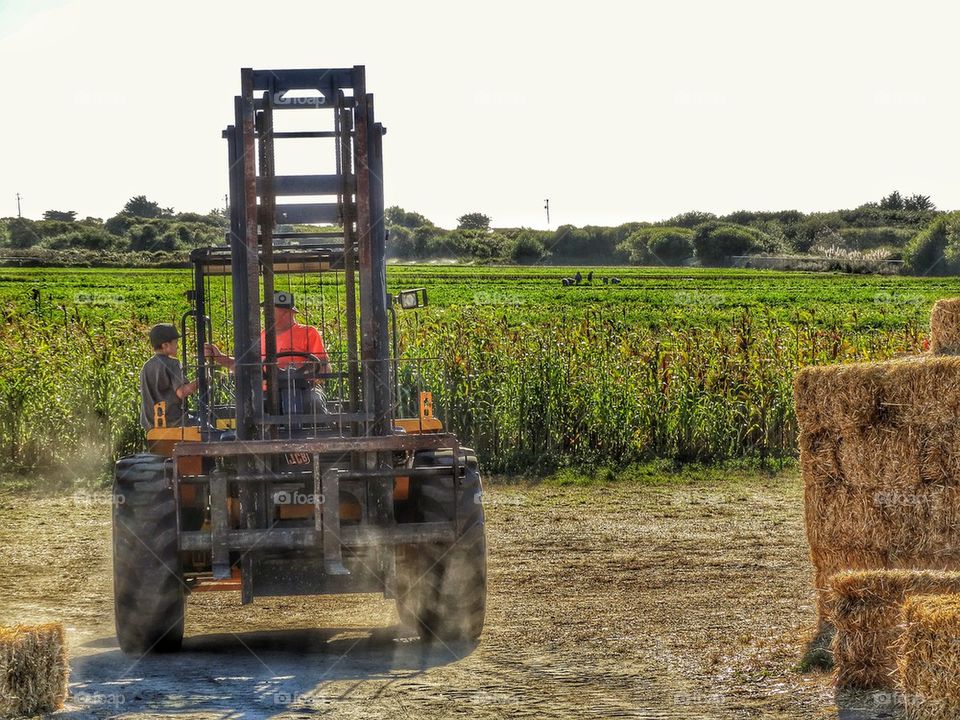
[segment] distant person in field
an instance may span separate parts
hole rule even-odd
[[[587,282],[592,284],[593,276],[593,272],[592,270],[588,272],[587,277]]]
[[[179,333],[173,324],[157,324],[149,330],[149,340],[155,352],[154,356],[144,364],[140,372],[139,379],[141,402],[140,422],[144,429],[149,430],[154,427],[155,414],[159,411],[156,407],[159,403],[165,403],[164,415],[167,427],[180,425],[182,420],[186,419],[183,400],[197,391],[197,381],[186,382],[181,365],[177,358]]]
[[[315,371],[321,373],[330,373],[329,360],[320,331],[315,327],[298,323],[295,316],[299,312],[295,305],[293,294],[285,291],[274,292],[274,311],[273,315],[276,338],[276,351],[278,355],[287,352],[294,352],[314,355],[320,362]],[[236,361],[234,357],[225,354],[213,343],[205,345],[205,355],[218,364],[231,370],[235,369]],[[277,358],[277,366],[281,371],[291,367],[302,367],[311,361],[308,357],[293,355]],[[325,408],[325,398],[317,380],[315,401],[321,408]],[[266,360],[266,330],[261,331],[261,360]],[[325,409],[317,410],[325,413]]]
[[[578,286],[580,284],[583,278],[583,277],[580,271],[578,271],[574,277],[575,282]]]

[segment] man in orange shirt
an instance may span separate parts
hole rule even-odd
[[[278,355],[287,352],[309,353],[320,360],[319,367],[314,368],[317,373],[330,373],[329,360],[321,334],[315,327],[297,323],[295,317],[297,311],[292,293],[284,291],[274,292],[274,325],[276,336],[276,349]],[[218,364],[231,370],[235,369],[236,359],[225,354],[213,343],[205,345],[205,355]],[[312,360],[296,355],[291,355],[277,358],[277,367],[282,370],[292,367],[301,367]],[[266,330],[261,332],[261,358],[266,359]]]

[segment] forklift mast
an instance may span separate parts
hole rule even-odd
[[[239,441],[270,439],[276,425],[270,422],[279,415],[276,340],[274,322],[274,263],[285,248],[301,248],[324,253],[333,267],[343,269],[346,295],[347,359],[345,375],[353,432],[366,437],[390,434],[394,402],[390,371],[387,293],[386,289],[382,141],[385,130],[375,119],[373,95],[366,92],[364,66],[337,69],[241,70],[241,94],[234,98],[235,122],[222,133],[228,144],[230,213],[230,262],[236,366],[236,436]],[[332,140],[337,167],[333,174],[289,175],[276,172],[275,143],[292,139]],[[206,341],[204,323],[197,323],[200,427],[210,427],[211,413],[202,348]],[[314,120],[318,115],[304,110],[321,110],[325,128],[284,132],[273,129],[276,112],[298,112]],[[342,232],[277,232],[278,225],[329,224],[341,227]],[[277,198],[292,198],[319,195],[325,202],[280,203]],[[265,357],[261,361],[261,329],[265,337]],[[202,265],[197,263],[198,284],[202,288]],[[204,318],[205,308],[196,307],[197,317]]]

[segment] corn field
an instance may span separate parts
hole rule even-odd
[[[701,279],[684,276],[680,291],[661,271],[655,282],[640,271],[624,277],[624,287],[604,298],[596,287],[577,295],[557,288],[558,270],[456,269],[391,268],[391,286],[431,286],[431,306],[399,317],[399,384],[433,390],[436,413],[466,443],[475,447],[489,471],[539,471],[565,465],[612,466],[651,459],[708,462],[730,459],[787,460],[796,453],[796,426],[792,398],[792,376],[803,365],[886,358],[923,349],[929,304],[957,288],[900,279],[838,279],[835,275],[807,278],[800,301],[783,298],[782,281],[796,282],[797,273],[747,274],[764,282],[706,274]],[[138,418],[137,374],[150,352],[143,335],[150,323],[175,320],[183,310],[187,273],[176,271],[4,271],[0,283],[4,322],[0,332],[0,465],[5,472],[54,472],[85,476],[107,471],[113,458],[143,447]],[[109,303],[70,301],[78,297],[93,298],[108,291]],[[860,303],[858,297],[891,297],[900,301]]]

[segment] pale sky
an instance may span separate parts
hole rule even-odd
[[[230,121],[241,68],[338,67],[365,64],[379,119],[389,128],[384,140],[386,203],[418,211],[448,228],[466,211],[485,211],[497,226],[547,227],[542,201],[551,198],[551,227],[662,219],[686,210],[786,209],[821,210],[855,206],[895,190],[929,194],[940,208],[960,208],[956,34],[960,12],[952,2],[714,2],[604,2],[293,2],[0,0],[0,63],[4,92],[0,115],[0,216],[16,215],[16,192],[23,194],[24,216],[36,218],[51,207],[107,219],[132,195],[143,194],[165,206],[203,212],[222,205],[227,186],[226,144],[219,133]]]

